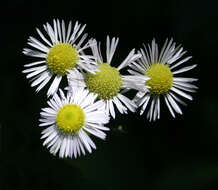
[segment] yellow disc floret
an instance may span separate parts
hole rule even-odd
[[[78,60],[78,53],[76,49],[70,44],[66,43],[60,43],[55,45],[49,50],[49,51],[46,59],[48,67],[52,73],[63,76],[64,75],[66,75],[68,69],[70,69],[74,68]]]
[[[171,71],[169,67],[165,64],[162,64],[156,63],[151,65],[150,65],[146,71],[145,75],[149,77],[151,79],[146,82],[147,87],[148,86],[150,86],[150,89],[149,89],[152,94],[154,94],[158,95],[167,93],[172,86],[173,76]]]
[[[59,110],[56,116],[56,122],[57,126],[62,132],[67,133],[74,133],[78,131],[84,124],[85,120],[85,115],[83,111],[80,106],[73,104],[66,104]]]
[[[115,68],[106,63],[104,64],[99,64],[98,67],[100,71],[95,74],[88,73],[86,76],[86,83],[87,87],[90,91],[95,93],[98,94],[99,99],[104,99],[104,100],[113,98],[113,97],[117,95],[120,90],[123,83],[122,84],[122,79],[120,74],[118,70]]]

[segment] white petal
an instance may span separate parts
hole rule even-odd
[[[51,79],[52,75],[51,73],[48,73],[48,77],[37,87],[36,92],[40,91],[49,81]]]
[[[24,54],[31,57],[44,58],[44,60],[47,56],[47,54],[45,53],[43,53],[39,51],[33,50],[26,48],[24,48],[23,51]]]
[[[123,105],[118,98],[114,96],[113,99],[113,101],[117,108],[121,114],[126,113],[127,113],[127,108],[124,106]]]
[[[111,43],[110,45],[110,40],[108,35],[107,37],[107,44],[106,49],[107,47],[106,51],[107,63],[108,63],[110,64],[116,49],[119,39],[120,38],[115,39],[117,38],[112,38]]]
[[[26,73],[28,73],[38,71],[40,70],[41,71],[46,69],[48,67],[45,65],[42,66],[34,67],[26,69],[21,72]]]
[[[48,90],[47,94],[48,98],[49,96],[55,94],[53,93],[57,92],[58,87],[62,78],[62,76],[57,75],[53,81],[49,89]]]
[[[193,82],[198,80],[199,79],[193,78],[189,78],[177,77],[173,77],[173,81],[180,82]]]
[[[135,54],[135,49],[133,49],[126,58],[119,66],[117,69],[118,71],[127,66],[128,65],[141,57],[141,54]]]
[[[82,130],[81,131],[83,132],[88,144],[94,149],[96,149],[96,146],[89,136]]]
[[[119,95],[117,96],[127,107],[130,111],[135,112],[136,104],[135,106],[134,102],[129,99],[121,94],[117,94]]]
[[[179,95],[184,97],[190,100],[192,100],[192,96],[189,95],[178,89],[174,87],[170,87],[172,88],[170,89]]]
[[[102,111],[94,111],[96,112],[87,113],[86,116],[86,120],[87,122],[96,123],[108,123],[109,119],[107,115]]]
[[[65,137],[64,137],[62,142],[61,145],[59,155],[59,157],[63,158],[65,154],[67,142],[67,138]]]
[[[51,140],[57,136],[57,133],[54,129],[53,132],[50,134],[49,135],[46,139],[43,144],[43,146],[47,145]]]
[[[87,127],[84,127],[84,131],[85,130],[91,134],[99,138],[104,140],[106,136],[107,135],[103,132],[99,130],[95,129],[95,130],[91,128]]]
[[[55,121],[49,121],[51,122],[47,122],[39,124],[40,128],[42,126],[47,126],[51,125],[55,123]],[[40,121],[42,121],[41,119]]]
[[[190,70],[196,67],[197,65],[196,64],[194,65],[188,66],[173,72],[171,73],[175,74],[182,73]]]
[[[43,61],[38,61],[27,64],[24,65],[24,67],[30,67],[38,65],[46,62],[45,60],[41,60]]]
[[[51,126],[47,128],[42,131],[42,132],[40,133],[44,135],[40,138],[42,139],[50,135],[54,130],[54,126]]]
[[[83,154],[84,156],[85,154],[85,149],[84,149],[82,141],[81,142],[80,138],[77,138],[77,141],[81,150]]]
[[[188,105],[186,103],[173,94],[174,93],[168,92],[175,100],[185,106]]]
[[[85,133],[85,131],[84,133],[81,129],[78,133],[79,137],[81,141],[85,146],[89,153],[93,152],[92,151],[90,146],[88,142],[87,141],[87,135]]]
[[[148,97],[145,101],[140,111],[140,115],[142,115],[144,112],[146,108],[151,97],[150,95],[146,96]]]
[[[45,80],[49,75],[50,74],[46,71],[42,73],[41,74],[37,79],[32,82],[31,87],[37,86],[39,84]]]
[[[110,113],[115,120],[115,114],[114,107],[111,99],[109,102],[109,109]]]
[[[32,47],[36,47],[35,48],[40,50],[46,53],[49,51],[49,48],[47,47],[35,38],[30,36],[29,39],[29,40],[28,44],[32,46]]]
[[[102,130],[106,131],[111,130],[107,127],[104,127],[103,125],[92,123],[87,122],[87,124],[86,125],[90,127]]]
[[[66,138],[66,144],[65,157],[69,157],[70,156],[69,152],[70,154],[70,149],[71,147],[70,142],[71,144],[70,136],[69,136],[67,137]]]
[[[177,85],[181,86],[192,89],[198,89],[198,87],[192,84],[184,82],[179,82],[173,81],[173,84],[177,84]]]
[[[154,106],[155,100],[154,98],[151,103],[151,105],[149,109],[149,111],[147,115],[147,119],[149,116],[149,121],[153,120],[152,119],[153,114],[154,110]],[[155,120],[157,118],[154,118],[154,122]]]
[[[174,65],[169,68],[172,69],[173,69],[178,66],[182,64],[192,58],[192,56],[188,56],[190,57],[187,57],[183,59]]]
[[[175,115],[170,105],[166,96],[164,96],[164,99],[171,114],[175,119]]]
[[[67,34],[66,38],[66,42],[69,43],[69,39],[72,27],[72,22],[70,21],[68,25]]]
[[[104,101],[100,100],[96,102],[95,103],[90,105],[83,109],[86,111],[86,113],[94,111],[105,106],[105,105]]]
[[[52,45],[44,36],[38,28],[36,28],[37,31],[40,36],[44,42],[46,42],[51,48]]]
[[[174,100],[168,93],[167,95],[166,95],[168,100],[172,107],[177,113],[182,114],[182,112],[180,108]]]

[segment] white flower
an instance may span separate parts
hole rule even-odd
[[[112,67],[111,64],[112,59],[118,43],[118,39],[112,38],[111,42],[107,35],[106,50],[106,61],[104,61],[101,54],[100,45],[98,47],[96,40],[90,40],[90,44],[95,44],[91,48],[96,62],[100,71],[96,72],[96,74],[86,73],[81,73],[75,70],[69,72],[68,79],[69,87],[70,91],[79,86],[85,87],[91,92],[97,94],[99,99],[103,100],[105,104],[105,111],[109,114],[115,119],[115,112],[114,105],[116,106],[120,113],[127,113],[128,109],[133,112],[136,110],[136,105],[130,99],[123,95],[124,92],[129,89],[139,89],[140,85],[142,87],[140,89],[145,88],[145,82],[148,78],[144,76],[135,77],[131,76],[124,76],[120,74],[120,70],[127,66],[131,63],[133,63],[142,55],[138,54],[135,54],[135,50],[133,49],[126,58],[119,66],[118,68]],[[135,80],[144,80],[143,86],[136,83],[135,84]]]
[[[74,94],[67,94],[67,97],[60,89],[60,97],[57,93],[47,102],[49,107],[42,109],[40,121],[41,122],[40,126],[49,126],[42,131],[42,135],[41,139],[45,139],[43,144],[50,148],[50,152],[55,155],[59,150],[59,157],[63,158],[66,157],[71,157],[69,158],[80,156],[81,154],[85,155],[85,149],[91,154],[92,150],[97,148],[94,143],[89,136],[93,135],[104,140],[107,135],[102,131],[106,130],[110,130],[103,125],[109,122],[109,118],[104,109],[104,105],[103,101],[95,101],[97,96],[93,94],[82,88],[79,88],[72,93]]]
[[[151,88],[146,92],[142,90],[137,93],[134,100],[139,107],[142,106],[140,113],[141,115],[148,107],[147,113],[147,117],[150,121],[155,120],[160,118],[160,98],[164,97],[163,98],[172,116],[175,117],[175,113],[183,114],[178,104],[179,103],[186,105],[183,100],[178,97],[180,96],[187,99],[192,100],[192,96],[187,93],[190,92],[196,92],[197,87],[191,83],[198,80],[194,78],[179,77],[181,76],[175,76],[175,75],[183,73],[192,69],[196,67],[196,65],[187,66],[182,68],[177,68],[180,66],[191,58],[191,56],[182,58],[185,53],[186,53],[181,46],[176,46],[175,42],[171,39],[170,41],[166,40],[164,45],[159,54],[158,46],[153,39],[151,46],[149,44],[148,47],[144,46],[144,48],[139,51],[142,55],[142,56],[138,61],[131,64],[130,67],[134,70],[127,70],[132,74],[136,76],[142,76],[147,75],[150,79],[145,83]]]
[[[89,72],[94,73],[97,67],[95,62],[92,60],[92,56],[86,55],[82,52],[92,44],[88,43],[82,46],[83,43],[87,37],[87,34],[84,34],[76,44],[76,42],[84,31],[86,25],[81,26],[77,21],[73,29],[71,20],[66,28],[63,19],[61,23],[58,19],[53,21],[53,28],[48,22],[43,26],[45,31],[46,37],[37,27],[36,30],[40,37],[42,41],[41,42],[35,38],[30,36],[28,40],[28,45],[35,49],[24,48],[23,53],[28,56],[35,57],[40,59],[36,61],[25,65],[24,66],[28,68],[24,70],[23,73],[27,73],[27,79],[32,78],[31,83],[31,87],[38,86],[36,90],[37,92],[41,90],[50,80],[54,75],[55,77],[47,93],[48,96],[53,95],[57,90],[61,80],[63,76],[67,75],[69,70],[83,69]]]

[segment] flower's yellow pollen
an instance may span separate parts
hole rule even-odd
[[[74,133],[78,131],[84,124],[85,120],[85,115],[83,111],[80,107],[80,106],[73,104],[66,104],[59,110],[56,116],[56,122],[57,126],[62,132],[67,133]]]
[[[113,98],[113,97],[117,95],[120,90],[123,83],[122,84],[122,79],[120,74],[118,70],[115,68],[106,63],[102,64],[99,64],[98,67],[100,71],[95,74],[88,73],[86,76],[86,83],[87,87],[90,91],[95,93],[98,94],[99,99],[104,99],[104,100]]]
[[[146,71],[145,75],[149,77],[151,79],[147,81],[146,80],[146,85],[150,87],[149,91],[150,89],[151,94],[155,94],[158,95],[167,93],[172,86],[173,78],[172,72],[171,71],[169,67],[165,64],[155,63],[148,67],[148,68]]]
[[[74,68],[78,60],[78,53],[76,49],[70,44],[66,43],[61,43],[54,45],[49,51],[46,59],[47,63],[47,64],[51,72],[58,75],[62,75],[62,76],[66,74],[68,69],[70,69]]]

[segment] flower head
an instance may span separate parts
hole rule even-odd
[[[90,153],[92,152],[92,148],[97,149],[94,143],[89,136],[93,135],[104,140],[107,135],[102,131],[109,130],[109,129],[103,125],[109,122],[109,118],[104,109],[104,104],[102,100],[96,101],[97,96],[93,94],[82,88],[79,88],[70,94],[68,93],[66,97],[60,89],[60,96],[56,93],[48,102],[49,107],[42,109],[40,122],[41,122],[40,126],[49,126],[42,131],[42,137],[40,138],[45,139],[43,144],[50,148],[50,152],[55,155],[59,150],[59,157],[76,157],[85,154],[85,149]]]
[[[145,46],[139,52],[143,55],[140,59],[130,65],[131,69],[127,71],[136,76],[146,76],[150,78],[148,79],[144,85],[150,86],[149,87],[148,91],[139,90],[134,99],[134,100],[139,107],[142,106],[140,114],[143,114],[147,107],[148,110],[147,113],[147,117],[150,121],[155,120],[160,118],[160,99],[162,96],[172,116],[175,117],[175,113],[183,114],[178,104],[179,103],[186,105],[183,100],[178,97],[179,96],[187,99],[192,100],[192,96],[187,93],[190,92],[196,92],[197,87],[191,83],[198,80],[194,78],[189,78],[177,76],[175,75],[183,73],[192,69],[196,67],[196,65],[187,66],[179,69],[178,67],[183,64],[191,58],[191,56],[186,57],[182,58],[185,53],[186,53],[181,46],[176,46],[172,39],[170,41],[166,40],[164,45],[159,54],[158,47],[154,39],[151,45]]]
[[[105,100],[110,99],[117,95],[120,91],[121,87],[122,87],[123,83],[121,76],[118,70],[108,64],[99,64],[98,68],[99,68],[100,71],[95,74],[89,73],[86,74],[86,76],[85,80],[87,88],[92,92],[98,94],[98,98],[100,99],[104,99]]]
[[[85,87],[91,92],[97,95],[99,99],[103,100],[105,104],[105,108],[108,114],[110,114],[115,119],[115,115],[114,104],[121,113],[127,113],[128,109],[134,112],[136,108],[136,105],[130,99],[123,95],[124,91],[122,90],[134,89],[138,89],[138,85],[135,81],[143,78],[144,83],[140,87],[145,88],[144,82],[149,78],[145,76],[143,77],[139,77],[125,76],[121,75],[120,70],[127,66],[131,63],[133,63],[142,55],[136,54],[134,48],[122,63],[116,68],[111,64],[114,53],[118,44],[119,39],[114,38],[110,41],[110,37],[107,37],[106,48],[106,60],[104,60],[101,53],[100,44],[101,43],[97,44],[96,40],[90,40],[90,44],[95,44],[91,47],[94,57],[95,57],[95,61],[98,65],[99,70],[95,74],[91,73],[81,73],[77,71],[70,71],[68,78],[69,86],[71,90],[77,86]]]
[[[69,70],[83,69],[89,72],[94,73],[97,67],[95,62],[92,60],[92,56],[86,55],[84,54],[83,50],[90,47],[93,44],[87,43],[82,46],[83,43],[87,37],[87,34],[85,34],[81,37],[86,25],[81,26],[77,21],[73,29],[72,28],[72,22],[69,23],[67,28],[64,21],[60,22],[57,18],[57,20],[53,20],[53,27],[47,22],[44,26],[45,33],[47,34],[47,39],[44,35],[39,29],[36,29],[40,37],[42,42],[41,42],[35,38],[30,36],[28,40],[28,44],[34,49],[24,48],[23,53],[28,56],[39,58],[40,60],[24,65],[24,66],[28,68],[24,70],[23,73],[27,73],[27,78],[32,78],[32,82],[31,86],[38,86],[36,90],[38,92],[50,81],[53,76],[55,77],[47,93],[48,96],[52,95],[56,92],[58,88],[62,78],[67,75]],[[79,38],[81,39],[78,41]]]

